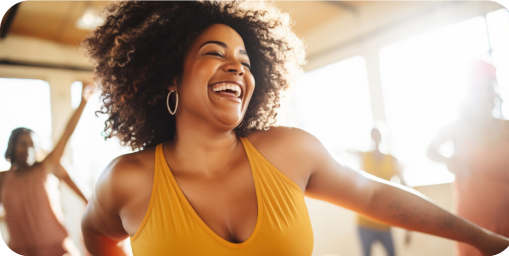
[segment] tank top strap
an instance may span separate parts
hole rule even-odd
[[[287,183],[287,184],[296,189],[302,194],[305,194],[300,187],[292,180],[284,174],[260,153],[249,140],[245,137],[240,137],[247,155],[250,163],[253,168],[252,172],[254,177],[258,179],[258,178],[265,177],[270,173],[275,175]]]
[[[256,155],[258,152],[246,137],[240,137],[240,139],[242,143],[252,169],[253,179],[258,179],[259,177],[257,165],[257,159]]]
[[[155,155],[155,174],[154,173],[155,177],[157,173],[163,172],[163,168],[166,164],[166,162],[163,151],[162,146],[163,148],[163,143],[161,143],[156,146]]]
[[[162,143],[156,146],[155,155],[154,180],[153,178],[153,180],[152,191],[148,208],[144,218],[140,226],[136,232],[131,238],[131,242],[135,241],[139,236],[144,229],[144,228],[147,223],[152,211],[157,193],[157,191],[159,180],[161,176],[161,172],[163,172],[162,164],[161,161],[165,161],[162,149]]]

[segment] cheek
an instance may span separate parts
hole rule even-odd
[[[16,148],[15,152],[17,156],[24,155],[26,154],[28,150],[27,147],[21,145],[17,147]]]
[[[247,73],[244,79],[245,82],[248,87],[247,88],[248,92],[251,94],[253,93],[256,86],[254,77],[250,72],[248,75]]]
[[[185,72],[185,76],[190,80],[197,81],[207,81],[214,75],[218,68],[217,62],[216,62],[212,60],[199,60],[197,61],[191,65],[189,67]]]

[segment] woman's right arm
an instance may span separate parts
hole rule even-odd
[[[93,255],[128,255],[123,249],[124,240],[129,236],[123,226],[120,216],[120,212],[129,198],[129,192],[133,190],[128,189],[129,183],[125,183],[125,171],[132,169],[121,159],[124,157],[119,157],[110,163],[98,180],[96,186],[94,193],[88,204],[82,220],[82,230],[85,244],[89,252]]]

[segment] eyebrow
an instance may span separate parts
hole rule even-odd
[[[198,48],[200,49],[204,46],[208,44],[215,44],[220,46],[224,48],[228,48],[227,44],[223,43],[225,42],[217,41],[208,41],[204,43]],[[247,56],[248,55],[246,51],[242,49],[238,51],[240,52],[239,53]]]

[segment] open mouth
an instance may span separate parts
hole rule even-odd
[[[231,83],[219,83],[214,85],[213,84],[212,90],[217,93],[220,94],[227,94],[235,96],[237,98],[241,98],[242,92],[241,88],[239,85]]]

